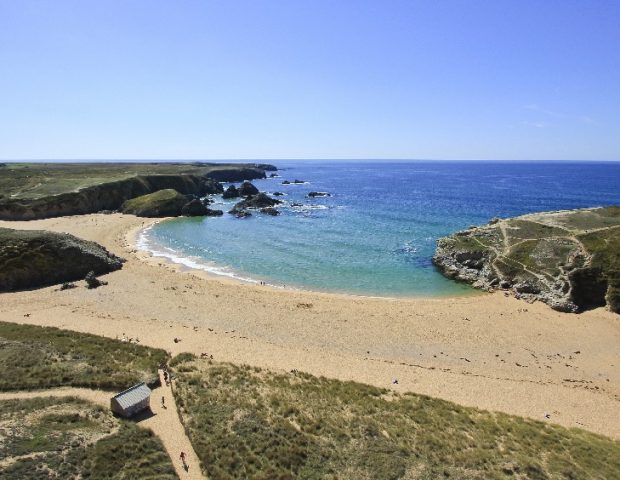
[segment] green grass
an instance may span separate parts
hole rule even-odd
[[[0,476],[8,480],[62,478],[115,479],[173,479],[177,478],[170,460],[158,438],[149,431],[139,428],[135,424],[114,418],[109,411],[85,401],[70,397],[60,398],[43,397],[34,399],[0,401],[0,428],[8,434],[0,442],[0,461],[7,462]]]
[[[262,479],[281,478],[326,479],[434,479],[438,478],[483,479],[521,478],[536,479],[601,479],[620,478],[620,443],[577,429],[570,429],[511,416],[462,407],[449,402],[412,394],[400,395],[366,385],[314,377],[306,374],[280,374],[249,367],[215,363],[205,360],[190,360],[187,356],[174,367],[177,380],[175,393],[189,436],[209,477],[213,479],[245,478]]]
[[[5,198],[37,198],[75,191],[81,188],[121,180],[139,175],[165,175],[186,174],[203,175],[211,171],[226,168],[244,166],[237,164],[219,164],[198,162],[192,163],[179,163],[174,163],[7,163],[6,167],[0,168],[0,191]],[[245,166],[254,166],[250,164]]]
[[[568,263],[570,254],[577,251],[577,247],[576,243],[566,238],[550,238],[552,239],[529,240],[522,241],[511,248],[506,256],[510,259],[521,263],[526,266],[529,270],[545,274],[550,277],[556,277],[561,274],[560,266]]]
[[[157,377],[157,367],[168,358],[165,351],[97,336],[53,328],[0,322],[0,367],[2,371],[0,378],[0,390],[13,390],[36,389],[65,386],[97,388],[112,390],[121,390],[141,381],[149,381]]]
[[[187,197],[172,189],[162,189],[150,194],[143,195],[126,201],[122,207],[122,212],[140,215],[149,215],[147,216],[157,215],[161,212],[166,212],[176,210],[180,212],[181,208],[189,201]]]
[[[529,239],[533,239],[546,238],[558,236],[565,236],[568,234],[567,230],[557,227],[545,225],[525,220],[517,219],[513,219],[508,222],[506,231],[509,243],[513,244],[522,240]]]

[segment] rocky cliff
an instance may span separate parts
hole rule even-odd
[[[91,271],[98,275],[122,268],[122,260],[109,252],[103,247],[93,242],[85,241],[71,235],[42,231],[24,231],[0,228],[0,292],[34,288],[82,279]]]
[[[93,213],[105,210],[118,210],[126,200],[165,189],[173,189],[182,194],[203,195],[211,193],[221,193],[223,190],[219,182],[228,182],[266,178],[265,169],[254,167],[232,167],[210,171],[204,175],[181,174],[173,175],[141,175],[116,181],[106,182],[82,188],[77,191],[63,193],[36,198],[0,198],[0,220],[26,220]]]
[[[505,220],[494,219],[487,225],[468,229],[438,240],[433,262],[445,276],[484,289],[503,289],[513,291],[516,296],[532,301],[539,300],[560,311],[575,312],[606,305],[616,313],[620,313],[620,207],[599,208],[532,214]]]

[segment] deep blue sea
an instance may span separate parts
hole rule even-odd
[[[276,161],[280,177],[252,182],[263,192],[284,192],[281,216],[273,217],[258,213],[241,220],[227,214],[218,218],[180,218],[160,223],[142,235],[141,245],[156,254],[192,267],[249,280],[316,290],[380,296],[446,296],[472,293],[471,288],[446,279],[437,272],[431,262],[436,239],[474,224],[484,224],[494,217],[507,217],[533,212],[620,204],[620,163],[564,162],[470,162],[458,161],[362,162]],[[229,210],[236,201],[226,201],[215,195],[213,208]],[[309,199],[306,195],[311,191],[327,191],[332,197]],[[300,185],[281,185],[284,179],[299,179],[308,182]],[[293,202],[304,206],[294,208]]]

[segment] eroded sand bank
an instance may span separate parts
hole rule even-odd
[[[136,250],[135,243],[136,232],[153,221],[119,214],[105,215],[98,214],[23,222],[0,222],[0,227],[67,232],[99,243],[128,260],[123,269],[102,277],[110,284],[92,291],[82,287],[61,292],[55,287],[0,295],[0,320],[55,326],[112,337],[137,337],[142,344],[164,348],[175,354],[184,351],[213,355],[215,359],[284,370],[298,369],[317,375],[359,381],[404,392],[410,391],[442,398],[466,405],[520,415],[573,427],[579,427],[620,439],[620,317],[601,308],[578,315],[557,313],[541,303],[530,305],[499,293],[469,297],[436,299],[377,299],[299,291],[289,291],[263,286],[244,284],[194,271],[186,271]]]

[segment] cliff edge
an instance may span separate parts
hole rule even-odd
[[[607,305],[612,312],[620,313],[620,206],[538,213],[507,219],[494,219],[486,225],[468,229],[438,240],[433,262],[446,277],[468,283],[477,288],[490,290],[501,289],[513,291],[516,296],[530,301],[539,300],[560,311],[576,312]]]

